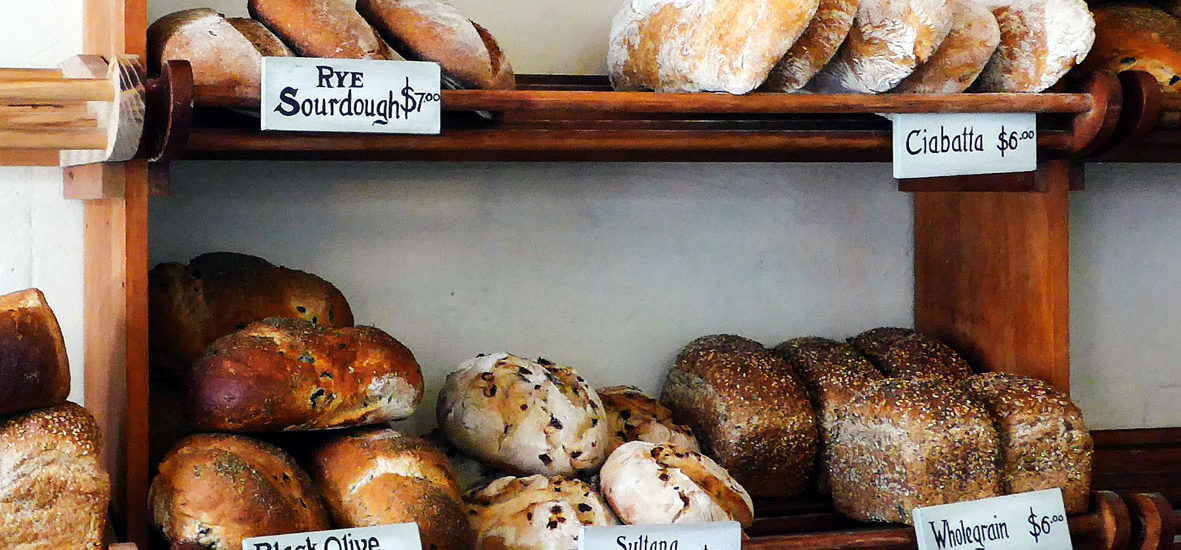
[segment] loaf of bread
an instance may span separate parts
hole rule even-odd
[[[881,365],[894,342],[911,335],[916,334],[914,329],[898,327],[880,327],[870,329],[847,339],[848,343],[865,356],[875,365]]]
[[[643,441],[651,443],[671,443],[700,453],[699,445],[690,428],[672,421],[670,410],[635,387],[629,386],[614,386],[597,390],[605,409],[608,425],[608,438],[607,455],[623,444],[630,441]]]
[[[798,494],[806,488],[817,450],[817,435],[812,408],[805,388],[780,357],[753,340],[731,335],[713,335],[696,339],[680,351],[664,385],[660,401],[673,412],[673,418],[685,423],[692,429],[705,453],[716,461],[753,495],[772,497]]]
[[[242,538],[322,530],[329,528],[328,516],[310,479],[291,457],[273,445],[242,436],[221,434],[204,434],[188,437],[170,452],[160,466],[149,492],[149,505],[153,523],[167,541],[174,543],[197,543],[203,548],[230,550],[242,549]]]
[[[994,92],[1041,92],[1051,87],[1074,66],[1086,57],[1095,38],[1095,22],[1085,0],[986,0],[981,3],[991,9],[998,22],[1001,34],[1001,41],[993,56],[972,87],[975,91]]]
[[[171,60],[188,60],[192,68],[194,84],[198,86],[214,86],[227,88],[229,92],[239,96],[257,96],[260,90],[262,57],[286,57],[292,55],[291,51],[276,37],[260,24],[250,19],[237,18],[228,20],[213,9],[197,8],[173,13],[160,18],[148,28],[147,47],[149,68],[160,71],[164,62]]]
[[[951,29],[952,15],[948,5],[949,0],[862,0],[856,17],[847,38],[832,61],[817,75],[809,89],[827,93],[883,93],[895,87],[918,67],[930,59]]]
[[[820,445],[817,460],[815,487],[818,493],[831,493],[830,471],[831,453],[839,411],[854,397],[864,390],[871,382],[882,379],[883,375],[863,356],[850,345],[822,338],[807,337],[789,340],[775,347],[775,351],[782,355],[807,388],[817,420]]]
[[[102,549],[111,490],[108,476],[100,463],[101,431],[86,409],[72,403],[60,405],[10,416],[0,422],[0,547],[16,550]]]
[[[475,542],[475,536],[464,509],[459,485],[445,457],[424,439],[406,435],[385,427],[363,429],[332,438],[317,450],[309,468],[315,484],[319,488],[336,526],[341,527],[360,527],[412,522],[418,525],[423,549],[444,550],[470,550]]]
[[[71,380],[66,350],[58,321],[39,289],[28,289],[0,296],[0,415],[50,406],[64,402],[70,391]]]
[[[766,92],[790,92],[798,90],[808,83],[833,57],[849,33],[859,6],[859,0],[820,0],[817,11],[807,28],[771,71],[760,90]]]
[[[249,0],[247,5],[250,15],[272,31],[299,56],[346,59],[402,60],[401,56],[382,40],[348,0]]]
[[[972,399],[985,407],[998,431],[1001,450],[1001,479],[1004,492],[1009,494],[1061,487],[1067,514],[1085,513],[1089,508],[1093,446],[1092,439],[1084,423],[1081,411],[1070,399],[1046,383],[1036,379],[1001,373],[981,373],[959,382]]]
[[[156,266],[149,274],[149,326],[152,363],[153,374],[183,374],[212,342],[253,322],[272,317],[299,318],[327,327],[353,326],[352,310],[342,293],[330,283],[312,274],[273,265],[262,258],[243,254],[220,252],[200,255],[187,264],[167,263]]]
[[[497,89],[511,89],[515,87],[515,79],[511,66],[496,41],[486,29],[468,19],[452,6],[436,0],[357,0],[356,8],[387,42],[409,59],[439,63],[444,78],[460,88]]]
[[[931,337],[905,329],[890,327],[876,328],[849,339],[849,342],[870,359],[880,371],[890,377],[905,378],[938,378],[953,381],[962,379],[972,374],[971,366],[961,356],[947,345]]]
[[[950,7],[953,17],[952,29],[931,58],[891,91],[901,93],[951,94],[963,92],[971,85],[990,60],[1000,41],[1000,32],[996,19],[989,10],[977,4],[975,0],[950,0]]]
[[[808,25],[819,5],[818,0],[627,0],[612,21],[607,58],[608,70],[613,86],[619,90],[649,89],[664,92],[722,91],[737,94],[747,93],[762,84],[773,66],[779,62]]]
[[[602,493],[620,520],[627,524],[651,524],[698,523],[716,521],[737,521],[748,528],[753,520],[753,503],[747,491],[722,468],[708,457],[684,447],[672,444],[656,444],[640,441],[633,441],[623,445],[610,455],[600,474]]]
[[[367,425],[403,419],[411,414],[423,397],[423,375],[410,350],[381,330],[365,326],[328,329],[299,319],[265,319],[217,340],[194,365],[187,380],[187,417],[193,426],[202,430],[247,431],[307,430]]]
[[[515,474],[584,475],[597,471],[606,458],[607,424],[601,401],[595,391],[571,368],[557,366],[543,359],[533,361],[504,353],[477,356],[462,364],[447,377],[437,403],[437,420],[444,433],[456,447],[492,466]]]
[[[606,526],[618,523],[597,491],[585,482],[556,476],[533,475],[529,477],[502,477],[482,489],[467,493],[465,497],[468,507],[469,519],[477,532],[476,550],[577,550],[581,526]]]
[[[1089,71],[1104,71],[1116,73],[1131,70],[1139,70],[1151,73],[1166,91],[1181,92],[1181,21],[1162,10],[1153,7],[1127,4],[1114,4],[1095,7],[1096,36],[1094,45],[1081,67]]]
[[[855,520],[912,523],[911,511],[915,508],[1002,495],[1001,479],[997,467],[999,452],[998,436],[987,411],[954,384],[934,379],[885,379],[871,383],[838,412],[831,452],[832,497],[837,511]]]

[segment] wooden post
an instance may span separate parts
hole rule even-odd
[[[1068,192],[1072,171],[1069,162],[1050,160],[1044,168],[1047,179],[1045,192],[1031,193],[984,192],[980,193],[946,192],[916,193],[914,199],[915,271],[915,328],[945,341],[963,354],[974,366],[985,370],[1024,374],[1046,380],[1064,392],[1069,390],[1068,285]]]

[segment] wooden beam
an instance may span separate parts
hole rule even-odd
[[[1046,166],[1046,191],[1041,193],[1012,193],[994,192],[972,193],[944,192],[919,193],[914,195],[915,281],[915,328],[945,341],[962,353],[977,369],[1024,374],[1046,380],[1061,390],[1069,391],[1068,287],[1068,193],[1072,168],[1067,161],[1049,161]]]

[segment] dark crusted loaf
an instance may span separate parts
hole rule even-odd
[[[0,415],[63,403],[70,392],[70,372],[64,343],[58,321],[39,290],[29,289],[0,296]]]

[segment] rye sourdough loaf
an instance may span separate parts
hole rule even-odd
[[[147,41],[148,66],[157,72],[167,60],[187,60],[192,66],[194,85],[225,88],[236,96],[257,96],[260,90],[262,57],[291,57],[291,52],[282,42],[259,23],[250,19],[227,19],[212,9],[198,8],[173,13],[160,18],[149,27]]]
[[[974,84],[973,90],[989,92],[1041,92],[1051,87],[1074,66],[1086,57],[1095,39],[1095,22],[1085,0],[986,0],[981,3],[991,9],[999,25],[1002,40],[990,61]]]
[[[766,92],[792,92],[804,87],[833,57],[849,33],[859,6],[859,0],[821,0],[815,15],[804,32],[773,68],[760,90]]]
[[[981,373],[962,380],[960,384],[974,400],[983,405],[990,415],[999,435],[1001,454],[1001,481],[1006,494],[1061,487],[1067,514],[1085,513],[1089,507],[1093,442],[1079,409],[1069,398],[1041,380],[1001,373]]]
[[[972,84],[991,58],[1000,41],[1000,32],[996,19],[989,10],[981,6],[974,0],[950,0],[950,7],[953,17],[952,29],[931,58],[891,91],[903,93],[949,94],[963,92]]]
[[[249,0],[247,5],[250,15],[271,30],[299,56],[348,59],[402,60],[401,56],[379,37],[377,33],[356,10],[353,3],[348,0]]]
[[[762,84],[773,66],[778,63],[808,25],[818,8],[819,0],[626,0],[612,22],[607,57],[608,70],[613,86],[619,90],[649,89],[664,92],[722,91],[737,94],[747,93]]]
[[[71,381],[67,355],[59,324],[41,291],[37,289],[27,289],[0,296],[0,415],[63,403],[69,394]]]
[[[631,441],[643,441],[651,443],[670,443],[699,452],[700,447],[691,430],[686,426],[672,422],[672,412],[638,388],[630,386],[613,386],[606,388],[599,388],[597,392],[605,408],[608,426],[608,455],[624,443]]]
[[[1096,36],[1094,45],[1081,67],[1090,71],[1104,71],[1116,73],[1129,70],[1139,70],[1151,73],[1166,91],[1181,92],[1181,21],[1160,9],[1148,6],[1125,4],[1100,5],[1095,10]]]
[[[753,340],[733,335],[713,335],[696,339],[681,350],[667,376],[660,401],[673,412],[673,418],[688,425],[696,436],[704,452],[724,468],[753,495],[773,497],[798,494],[806,488],[815,457],[817,435],[812,408],[805,388],[780,357]]]
[[[98,425],[85,409],[72,403],[12,415],[0,421],[0,539],[4,548],[14,550],[103,549],[106,520],[111,493],[109,478],[100,463],[101,434]]]
[[[327,329],[302,320],[273,318],[253,323],[214,342],[203,357],[194,364],[187,380],[187,417],[193,426],[201,430],[252,431],[309,430],[367,425],[403,419],[412,413],[423,397],[423,380],[421,370],[409,349],[381,330],[364,326]]]

